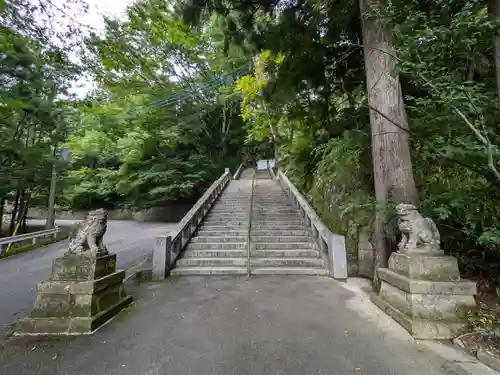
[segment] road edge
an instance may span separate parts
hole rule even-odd
[[[451,341],[423,340],[414,339],[405,329],[399,330],[401,335],[403,331],[407,333],[407,338],[418,346],[430,351],[430,352],[446,361],[442,368],[448,375],[500,375],[500,373],[488,366],[479,359],[467,353],[453,345]],[[396,321],[391,318],[374,304],[370,301],[370,295],[372,291],[371,284],[371,280],[360,277],[349,277],[348,283],[338,283],[342,288],[346,289],[355,294],[362,300],[369,301],[372,306],[391,321],[391,326],[396,327],[401,327]]]

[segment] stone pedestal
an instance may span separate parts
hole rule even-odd
[[[78,254],[68,253],[54,261],[50,279],[37,284],[37,297],[31,314],[20,322],[16,335],[67,335],[90,334],[114,316],[122,309],[131,303],[132,298],[125,294],[123,283],[125,270],[116,271],[116,254],[108,254],[92,258],[90,252]]]
[[[373,281],[374,255],[374,250],[372,245],[370,241],[370,232],[369,228],[362,228],[359,233],[358,246],[358,265],[359,275],[367,277]]]
[[[454,337],[459,330],[465,327],[467,310],[474,310],[476,306],[474,296],[477,292],[475,283],[460,279],[457,261],[453,256],[436,255],[393,253],[389,260],[389,268],[377,270],[381,283],[381,288],[378,295],[372,295],[372,301],[411,333],[417,339],[449,339]]]

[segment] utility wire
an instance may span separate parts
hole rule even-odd
[[[206,94],[207,91],[212,91],[225,84],[232,83],[244,73],[248,72],[248,68],[240,68],[229,72],[215,78],[196,87],[201,92],[197,93],[193,93],[193,89],[186,89],[175,93],[161,100],[156,100],[144,105],[139,105],[127,112],[134,112],[145,107],[152,107],[161,108],[170,106],[181,103],[181,102],[193,97],[198,96],[201,94]],[[223,79],[228,76],[232,76],[232,80]],[[201,104],[204,100],[200,100]]]

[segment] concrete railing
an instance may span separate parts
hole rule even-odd
[[[152,276],[153,280],[164,280],[172,266],[181,252],[187,244],[194,233],[197,227],[202,221],[209,210],[232,178],[228,168],[222,176],[212,184],[204,194],[184,217],[173,231],[168,235],[156,237],[155,247],[153,253],[153,263]]]
[[[287,194],[293,205],[300,213],[305,223],[317,244],[324,253],[327,254],[329,267],[330,276],[336,279],[346,280],[348,276],[347,269],[347,254],[344,236],[332,233],[321,220],[307,201],[281,170],[279,170],[277,178],[283,189]]]
[[[55,228],[29,233],[13,236],[8,237],[0,238],[0,255],[2,254],[4,249],[10,244],[28,240],[31,240],[32,244],[36,244],[40,238],[51,236],[55,239],[60,231],[60,228],[56,226]]]
[[[233,177],[234,180],[238,180],[242,171],[244,168],[243,162],[242,164],[240,164],[238,168],[234,174]]]
[[[267,166],[268,170],[272,179],[275,180],[277,179],[277,177],[273,169],[273,167],[268,161]]]

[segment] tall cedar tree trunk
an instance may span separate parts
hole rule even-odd
[[[17,218],[17,225],[20,225],[20,230],[19,228],[18,234],[23,233],[27,233],[26,217],[28,212],[30,196],[30,192],[31,188],[30,188],[23,190],[21,194],[19,208]]]
[[[408,133],[403,129],[408,129],[408,125],[399,78],[395,71],[394,48],[392,43],[391,32],[383,20],[365,16],[364,12],[375,7],[384,7],[384,0],[360,0],[360,4],[364,51],[367,90],[369,106],[378,111],[370,110],[371,139],[375,192],[376,199],[379,204],[391,201],[398,203],[417,203],[418,195],[413,176]],[[390,239],[386,238],[385,231],[386,223],[381,211],[377,210],[375,225],[375,269],[388,267],[388,260],[391,250]],[[377,291],[380,285],[377,272],[374,272],[374,287]],[[399,127],[376,112],[382,113],[396,123]]]
[[[24,229],[21,224],[25,206],[26,202],[26,189],[22,189],[20,194],[19,201],[19,206],[17,214],[16,222],[16,226],[19,225],[19,228],[17,234],[21,234],[24,233],[23,230]]]
[[[500,101],[500,36],[497,32],[493,40],[493,47],[494,59],[496,71],[496,75],[497,91],[498,98]],[[490,16],[494,19],[500,18],[500,0],[488,0],[488,9]]]
[[[14,204],[11,215],[11,220],[9,230],[9,235],[13,235],[15,229],[15,225],[16,221],[15,221],[19,205],[20,191],[21,190],[16,190],[15,201],[14,199]]]

